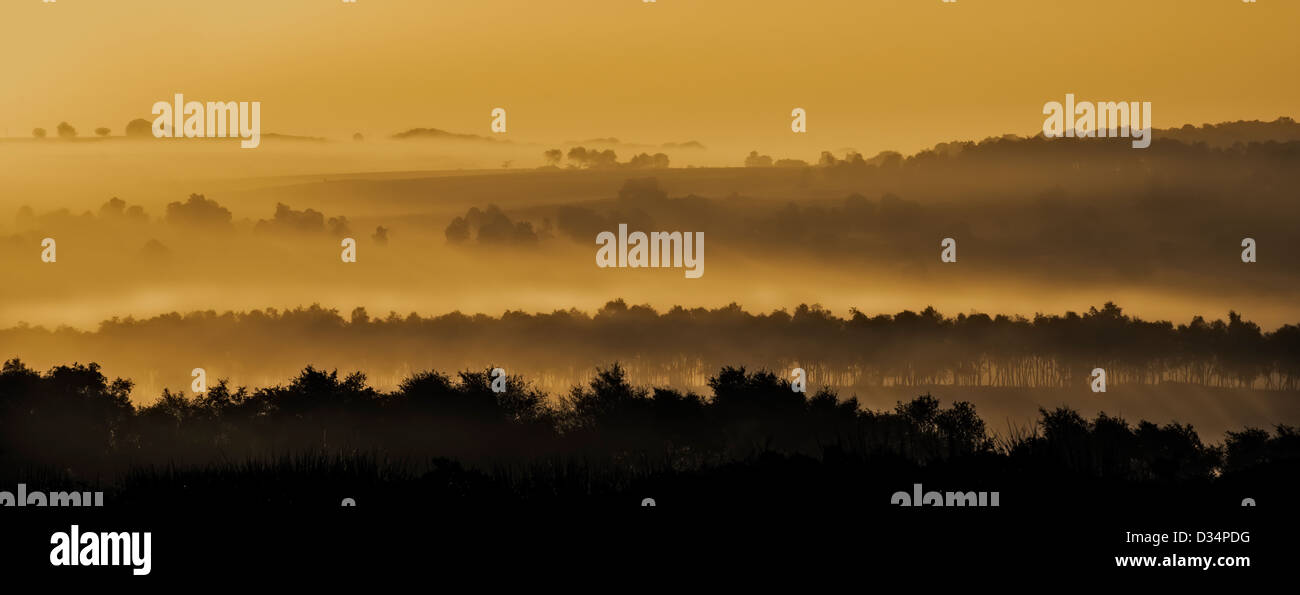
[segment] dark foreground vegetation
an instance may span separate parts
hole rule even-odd
[[[129,402],[130,381],[107,379],[95,364],[59,366],[41,374],[12,359],[0,372],[0,487],[21,481],[43,489],[103,489],[116,504],[189,506],[196,502],[337,505],[342,497],[391,502],[476,504],[639,502],[642,497],[710,505],[731,499],[827,504],[833,500],[886,505],[889,494],[923,482],[928,489],[1001,490],[1003,506],[1016,502],[1016,487],[1063,489],[1077,498],[1114,489],[1165,495],[1195,487],[1203,497],[1240,500],[1240,490],[1286,490],[1300,468],[1300,436],[1294,426],[1228,432],[1220,444],[1206,444],[1189,425],[1126,421],[1103,413],[1090,420],[1069,409],[1042,410],[1036,426],[992,431],[967,402],[944,405],[924,394],[889,411],[871,411],[825,390],[806,396],[772,373],[725,367],[709,380],[710,396],[631,386],[619,364],[598,371],[590,382],[554,402],[519,377],[508,377],[505,392],[493,392],[491,372],[416,373],[390,394],[368,388],[364,377],[306,368],[287,385],[254,390],[230,388],[223,380],[196,398],[166,391],[157,403],[137,408]]]

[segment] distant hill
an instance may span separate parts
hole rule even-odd
[[[392,138],[397,139],[452,140],[498,142],[510,142],[472,134],[455,133],[435,128],[415,128],[392,135]]]
[[[261,139],[271,139],[289,141],[329,142],[327,138],[321,137],[302,136],[277,133],[266,133],[261,135]]]
[[[1178,128],[1155,129],[1152,137],[1157,141],[1173,140],[1186,145],[1202,144],[1211,148],[1230,148],[1239,144],[1275,142],[1283,143],[1300,141],[1300,124],[1290,117],[1282,116],[1271,122],[1265,122],[1257,120],[1226,122],[1215,124],[1204,124],[1199,127],[1188,124]],[[999,136],[991,136],[979,141],[955,141],[939,143],[912,156],[931,155],[935,154],[953,156],[983,145],[993,146],[1000,142],[1013,143],[1026,141],[1043,140],[1043,136],[1041,132],[1031,135],[1006,134]],[[865,165],[879,165],[888,159],[898,159],[903,156],[894,151],[883,151],[875,157],[865,160]],[[1094,142],[1105,143],[1111,140],[1103,138],[1071,139],[1075,142]],[[850,149],[840,149],[843,153],[853,154]]]
[[[682,142],[668,142],[658,145],[623,141],[615,137],[602,137],[583,140],[568,140],[561,144],[565,146],[604,146],[646,150],[653,149],[684,149],[703,150],[707,148],[701,142],[693,140]]]
[[[1264,122],[1259,120],[1227,122],[1216,124],[1204,124],[1198,128],[1189,124],[1180,128],[1156,129],[1155,138],[1173,139],[1189,144],[1202,142],[1215,147],[1229,147],[1237,143],[1265,142],[1269,141],[1286,142],[1300,140],[1300,124],[1289,117],[1280,117],[1272,122]]]

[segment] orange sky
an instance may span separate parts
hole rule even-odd
[[[344,138],[357,130],[374,137],[418,126],[489,135],[489,110],[499,106],[509,110],[509,139],[548,142],[611,136],[634,142],[738,143],[776,154],[804,156],[822,149],[855,148],[869,154],[888,148],[912,151],[942,141],[1038,131],[1043,103],[1074,93],[1082,99],[1152,101],[1156,127],[1294,115],[1299,102],[1300,2],[1288,0],[1104,0],[957,0],[817,0],[806,2],[759,0],[477,0],[468,3],[436,0],[234,0],[208,1],[142,0],[5,0],[0,6],[4,35],[0,40],[0,134],[20,137],[67,119],[85,134],[106,125],[118,135],[128,119],[150,116],[150,105],[180,91],[193,100],[261,100],[263,131]],[[788,128],[792,107],[809,110],[809,134],[793,135]]]

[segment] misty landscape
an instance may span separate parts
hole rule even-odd
[[[0,237],[0,568],[26,585],[189,589],[229,580],[243,589],[268,582],[439,586],[456,581],[590,582],[615,591],[658,577],[682,585],[795,575],[808,591],[843,582],[940,590],[942,582],[1121,587],[1226,577],[1242,586],[1292,571],[1300,481],[1300,93],[1299,2],[1258,1],[820,0],[325,1],[26,0],[0,3]]]
[[[941,144],[913,155],[822,152],[817,160],[739,153],[730,167],[694,167],[707,148],[700,143],[621,156],[618,148],[532,148],[509,169],[243,178],[189,173],[188,191],[128,182],[102,199],[71,189],[66,198],[9,194],[12,221],[0,228],[3,265],[13,281],[0,290],[0,354],[11,359],[0,378],[6,476],[109,488],[124,501],[162,502],[174,485],[293,476],[311,486],[330,478],[392,498],[504,501],[621,501],[649,485],[662,492],[741,468],[772,481],[813,464],[826,479],[894,457],[914,469],[986,469],[990,482],[1024,466],[1086,482],[1235,485],[1294,466],[1300,407],[1300,328],[1295,303],[1300,126],[1286,118],[1159,131],[1142,157],[1105,140],[1004,137]],[[702,231],[708,238],[702,277],[691,280],[675,269],[603,270],[593,266],[597,235],[622,225],[635,230]],[[491,161],[514,154],[488,139],[421,129],[383,141],[382,152],[401,142]],[[268,138],[267,151],[289,142],[282,166],[340,149],[335,141]],[[166,142],[101,138],[105,150],[152,161]],[[0,152],[79,152],[77,142],[0,145]],[[38,437],[73,426],[78,437],[52,449]],[[807,370],[810,397],[790,390],[793,369]],[[1089,373],[1100,366],[1109,375],[1106,392],[1091,391]],[[1241,262],[1242,238],[1257,241],[1258,262]],[[943,238],[956,239],[957,262],[940,262]],[[57,262],[40,260],[43,238],[57,239]],[[356,240],[357,262],[338,259],[343,238]],[[489,389],[496,366],[511,378],[504,393]],[[194,169],[209,158],[177,151],[177,162]],[[190,389],[194,367],[209,375],[206,391]],[[364,154],[372,141],[352,140],[345,150]],[[287,490],[278,496],[294,502],[309,493]],[[203,497],[229,497],[212,484]]]

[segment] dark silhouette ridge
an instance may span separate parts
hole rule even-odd
[[[898,405],[893,411],[870,411],[825,389],[807,397],[772,373],[725,367],[710,380],[710,397],[630,385],[620,365],[599,369],[593,379],[553,406],[523,378],[508,376],[504,392],[493,391],[491,371],[460,373],[455,379],[436,372],[417,372],[391,393],[376,392],[359,373],[344,376],[307,367],[288,384],[261,389],[231,388],[223,380],[196,398],[166,391],[158,403],[135,409],[127,398],[131,382],[104,378],[96,364],[57,366],[42,375],[11,359],[0,374],[0,479],[65,484],[104,482],[122,502],[161,503],[185,490],[188,498],[224,498],[239,491],[256,500],[291,502],[314,490],[378,490],[390,496],[487,503],[523,500],[562,501],[622,497],[645,486],[729,493],[798,476],[816,482],[785,487],[788,493],[824,494],[839,483],[861,491],[881,480],[909,483],[922,477],[987,483],[975,477],[1089,486],[1215,487],[1241,481],[1269,487],[1292,481],[1300,454],[1300,436],[1292,426],[1229,432],[1221,445],[1206,445],[1189,425],[1128,422],[1102,413],[1090,421],[1067,409],[1043,410],[1037,426],[992,434],[969,403],[957,402],[946,408],[928,394]]]

